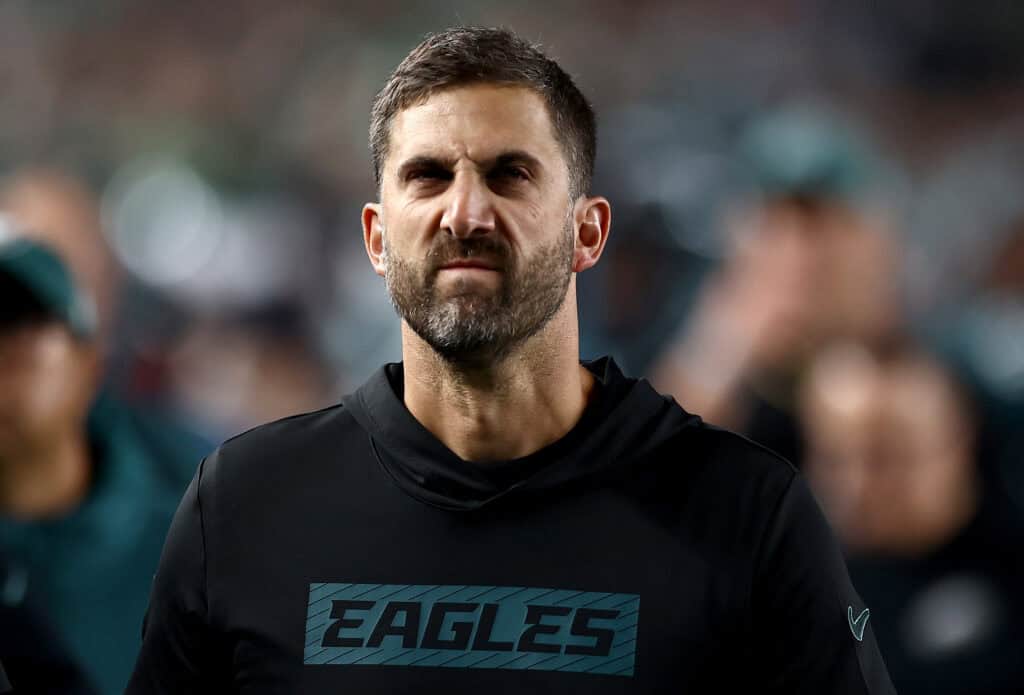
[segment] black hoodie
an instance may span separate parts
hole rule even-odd
[[[141,650],[128,693],[524,693],[547,692],[628,693],[893,693],[863,606],[849,580],[835,541],[802,479],[788,462],[738,436],[706,425],[640,380],[626,379],[608,358],[585,364],[598,378],[595,393],[577,425],[559,441],[519,460],[482,464],[461,460],[423,427],[402,404],[402,365],[387,365],[339,406],[271,423],[228,441],[203,462],[175,517],[154,584]]]

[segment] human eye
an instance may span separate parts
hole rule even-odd
[[[442,193],[448,188],[451,175],[436,167],[427,166],[423,167],[410,167],[399,175],[400,189],[407,195],[417,199],[424,198],[432,198]]]
[[[505,174],[510,178],[520,178],[525,181],[529,180],[529,173],[525,167],[512,166],[506,167]]]
[[[452,176],[450,172],[436,165],[423,165],[425,166],[413,167],[406,171],[403,178],[406,183],[413,184],[433,184],[444,181],[450,180]]]
[[[524,166],[510,164],[498,167],[492,172],[491,176],[496,179],[515,182],[528,181],[531,179],[530,173]]]

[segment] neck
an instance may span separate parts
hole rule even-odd
[[[413,416],[452,451],[464,460],[481,462],[513,459],[528,455],[562,438],[580,420],[594,383],[593,377],[579,362],[578,332],[574,297],[571,291],[560,310],[542,330],[504,359],[488,364],[461,365],[445,361],[403,323],[404,401]]]
[[[61,517],[73,511],[85,497],[88,491],[92,471],[88,444],[83,431],[50,440],[44,448],[22,450],[11,454],[0,452],[0,513],[21,520],[35,520]]]

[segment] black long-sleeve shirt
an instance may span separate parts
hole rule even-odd
[[[832,534],[799,473],[784,460],[736,435],[706,425],[642,381],[626,379],[607,358],[587,365],[598,378],[599,388],[579,423],[563,439],[521,460],[484,464],[462,461],[418,423],[402,404],[402,365],[388,365],[339,406],[273,423],[229,441],[205,460],[182,503],[169,535],[151,598],[142,649],[128,693],[497,693],[587,692],[592,693],[722,692],[879,694],[893,692],[872,633],[869,613],[855,592]]]

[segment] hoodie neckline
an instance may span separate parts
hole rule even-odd
[[[441,442],[410,413],[403,401],[403,367],[401,363],[385,364],[357,391],[343,399],[344,407],[368,433],[377,461],[389,476],[407,493],[427,504],[449,510],[476,509],[524,488],[546,487],[577,478],[614,464],[626,440],[635,445],[637,430],[647,429],[659,413],[672,409],[686,415],[673,401],[656,393],[646,381],[626,378],[610,356],[580,363],[595,376],[595,390],[577,423],[561,438],[533,453],[516,459],[482,463],[462,459]]]

